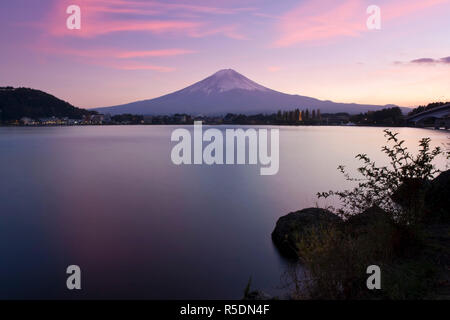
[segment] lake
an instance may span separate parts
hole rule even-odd
[[[280,165],[278,175],[261,177],[258,165],[212,166],[205,165],[177,166],[172,163],[170,155],[173,145],[169,138],[176,126],[89,126],[85,127],[0,127],[0,298],[47,299],[57,298],[186,299],[240,299],[250,276],[254,287],[274,295],[282,290],[282,276],[288,264],[273,246],[270,235],[279,217],[293,211],[312,206],[331,204],[317,201],[316,192],[350,186],[336,169],[339,164],[346,164],[351,171],[359,164],[353,157],[359,153],[367,153],[380,165],[387,162],[380,149],[385,143],[382,128],[366,127],[280,127]],[[431,137],[434,145],[448,144],[449,132],[409,128],[396,128],[409,147],[417,151],[417,141],[423,137]],[[80,265],[82,272],[82,291],[66,290],[66,267],[73,264]],[[441,169],[444,161],[440,159],[437,164]]]

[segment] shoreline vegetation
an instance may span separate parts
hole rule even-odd
[[[419,154],[411,155],[397,134],[385,129],[387,144],[382,149],[389,159],[390,167],[378,167],[364,153],[356,156],[363,164],[358,168],[359,176],[353,179],[342,165],[338,167],[346,180],[355,182],[355,187],[351,190],[318,192],[318,198],[337,197],[340,201],[341,207],[309,208],[291,213],[278,219],[271,238],[282,255],[292,260],[292,266],[286,271],[285,280],[290,299],[390,299],[394,300],[415,299],[450,299],[450,170],[442,171],[435,168],[432,160],[445,156],[448,168],[450,151],[437,147],[431,150],[429,137],[419,141]],[[381,290],[369,290],[366,283],[369,276],[366,271],[370,265],[379,266],[381,271]],[[247,288],[245,299],[264,296]]]
[[[378,126],[401,127],[414,126],[409,123],[399,107],[391,107],[376,111],[371,111],[359,114],[351,114],[343,112],[331,113],[322,113],[320,109],[316,109],[305,106],[300,106],[292,110],[280,110],[276,113],[266,114],[261,113],[252,115],[231,113],[224,115],[209,116],[203,115],[178,114],[162,115],[146,115],[124,114],[117,115],[101,114],[95,111],[77,108],[68,103],[42,91],[26,88],[0,87],[0,126],[35,126],[112,125],[190,125],[197,121],[201,121],[206,125],[256,125],[307,126]],[[412,110],[409,115],[441,106],[448,103],[438,102],[424,106],[420,106]],[[434,122],[428,123],[424,122],[423,126],[434,127]]]

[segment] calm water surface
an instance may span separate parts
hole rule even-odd
[[[355,153],[369,153],[380,165],[386,161],[379,148],[384,144],[382,128],[346,127],[280,127],[280,170],[276,176],[259,176],[259,166],[174,166],[170,159],[171,147],[170,136],[175,127],[165,126],[104,126],[100,127],[0,128],[0,298],[151,298],[155,299],[240,298],[249,278],[253,278],[253,286],[270,293],[278,292],[287,263],[273,247],[270,236],[277,219],[288,212],[317,204],[316,192],[348,186],[335,168],[341,163],[351,168],[356,168]],[[396,128],[414,151],[418,138],[431,137],[435,146],[448,143],[448,133],[421,129]],[[82,269],[82,292],[69,292],[65,286],[67,265],[78,264]]]

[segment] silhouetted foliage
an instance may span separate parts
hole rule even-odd
[[[390,108],[386,108],[378,111],[369,112],[362,114],[352,116],[349,120],[357,124],[371,124],[394,125],[400,125],[404,123],[404,118],[400,108],[398,107],[394,107]]]
[[[83,109],[77,108],[68,103],[42,91],[26,88],[0,87],[0,120],[5,121],[18,120],[24,117],[28,117],[34,119],[52,117],[66,117],[74,119],[81,119],[84,115],[95,114],[97,113]]]
[[[410,112],[409,111],[408,116],[411,116],[419,113],[425,111],[433,109],[437,107],[444,106],[442,105],[450,104],[450,102],[436,102],[432,103],[427,104],[429,105],[424,106],[420,106],[414,109]]]
[[[398,138],[398,134],[385,129],[388,145],[381,149],[390,158],[390,167],[378,167],[364,153],[355,156],[364,163],[358,170],[363,177],[359,179],[351,178],[342,165],[338,169],[344,174],[347,180],[357,182],[357,186],[350,190],[318,193],[319,197],[337,196],[342,202],[342,208],[328,208],[345,219],[340,223],[322,224],[301,232],[294,231],[289,237],[297,240],[293,247],[297,250],[300,263],[291,268],[287,274],[287,286],[292,288],[292,298],[297,299],[418,299],[440,297],[440,290],[446,290],[445,275],[449,266],[448,232],[449,202],[450,171],[446,171],[435,177],[440,171],[433,166],[433,161],[438,155],[448,156],[438,147],[430,149],[430,138],[424,138],[419,141],[420,150],[417,155],[412,155]],[[367,290],[366,281],[367,277],[366,270],[369,265],[378,265],[383,271],[381,290]]]
[[[440,172],[433,164],[433,160],[439,155],[443,153],[439,147],[430,150],[430,138],[424,138],[419,141],[420,151],[415,157],[403,146],[404,140],[398,140],[398,133],[394,133],[389,130],[384,130],[388,143],[393,143],[393,146],[385,146],[381,149],[390,158],[390,167],[379,167],[365,154],[359,154],[355,157],[362,161],[363,165],[357,169],[363,178],[351,178],[342,165],[337,168],[342,172],[348,181],[358,182],[357,186],[351,190],[322,192],[318,194],[319,198],[325,198],[336,195],[344,205],[340,209],[332,208],[336,213],[345,218],[361,213],[370,208],[377,206],[391,214],[396,221],[404,225],[414,224],[420,221],[424,212],[423,208],[424,190],[423,185]]]
[[[119,123],[136,124],[140,124],[143,120],[144,119],[143,116],[139,115],[127,114],[122,114],[120,115],[116,115],[111,117],[111,120],[114,122]]]

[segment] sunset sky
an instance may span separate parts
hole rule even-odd
[[[118,0],[2,0],[0,4],[0,86],[25,86],[47,91],[77,106],[88,108],[114,105],[152,98],[178,90],[204,78],[221,69],[232,68],[260,84],[285,93],[298,94],[339,102],[348,102],[413,106],[434,101],[450,100],[450,0],[282,0],[176,0],[168,1]],[[381,7],[381,30],[368,30],[366,9],[370,4]],[[68,5],[78,5],[81,9],[81,30],[69,30],[66,26]]]

